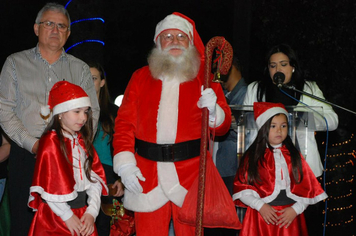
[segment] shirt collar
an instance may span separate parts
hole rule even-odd
[[[38,58],[43,60],[44,61],[48,61],[46,60],[42,57],[40,50],[38,42],[36,46],[34,49],[35,58]],[[64,49],[63,47],[62,49],[61,56],[59,58],[55,63],[52,64],[54,64],[58,61],[63,59],[64,60],[68,59],[67,58],[67,54]]]
[[[279,148],[281,148],[283,144],[281,143],[282,144],[275,145],[271,145],[274,149]]]

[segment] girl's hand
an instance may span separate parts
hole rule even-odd
[[[65,221],[65,223],[70,232],[72,236],[77,235],[79,236],[81,231],[82,225],[78,217],[74,214],[69,219]]]
[[[87,236],[91,235],[94,231],[94,218],[91,214],[87,213],[84,213],[80,220],[80,221],[82,224],[82,228],[80,232],[82,236]]]
[[[116,180],[114,184],[113,183],[112,188],[114,188],[115,189],[116,187],[116,193],[112,196],[118,197],[122,196],[124,193],[124,187],[122,183],[118,180]]]
[[[281,228],[285,226],[285,228],[288,228],[297,215],[297,214],[293,208],[292,207],[288,207],[278,212],[282,213],[279,217],[279,222],[278,220],[277,225],[281,225],[279,227]]]
[[[277,210],[276,210],[268,204],[265,203],[261,208],[259,211],[260,214],[267,224],[271,224],[275,225],[278,219],[277,213],[276,215]]]

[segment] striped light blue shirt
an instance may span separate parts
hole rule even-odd
[[[89,68],[84,62],[62,51],[62,53],[58,60],[50,65],[41,55],[37,44],[35,48],[15,53],[9,56],[5,62],[0,75],[0,122],[3,129],[8,136],[21,147],[31,152],[34,144],[42,134],[48,122],[51,118],[44,120],[40,115],[41,106],[47,105],[49,92],[54,84],[59,81],[65,80],[78,85],[82,87],[89,96],[92,104],[94,130],[96,130],[100,110],[98,103],[92,78]]]

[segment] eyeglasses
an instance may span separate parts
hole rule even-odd
[[[162,34],[161,36],[165,41],[172,42],[174,41],[174,37],[175,38],[179,41],[184,41],[188,38],[185,34],[181,33],[177,34],[176,36],[172,34],[168,33],[169,34]]]
[[[37,23],[40,24],[38,25],[43,24],[44,28],[52,30],[56,24],[58,30],[61,32],[65,32],[70,28],[65,25],[60,23],[57,23],[49,21],[44,21],[42,22]]]

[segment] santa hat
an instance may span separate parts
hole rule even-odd
[[[46,108],[41,108],[41,114],[46,117],[50,112],[51,109],[54,116],[55,115],[61,113],[74,109],[84,107],[91,106],[90,99],[86,93],[81,87],[71,83],[67,81],[60,81],[55,83],[50,91],[48,100],[48,104]]]
[[[255,102],[253,106],[254,110],[254,117],[259,130],[271,117],[272,117],[277,114],[281,113],[286,115],[286,116],[288,120],[288,113],[283,104],[281,103],[260,102],[259,102]]]
[[[204,53],[205,49],[204,45],[201,39],[196,30],[195,23],[195,22],[186,16],[180,13],[176,12],[175,12],[170,15],[167,16],[161,21],[157,24],[155,33],[153,41],[156,43],[159,35],[166,30],[172,29],[176,29],[181,31],[186,34],[189,38],[190,42],[195,46],[202,57],[204,57]]]

